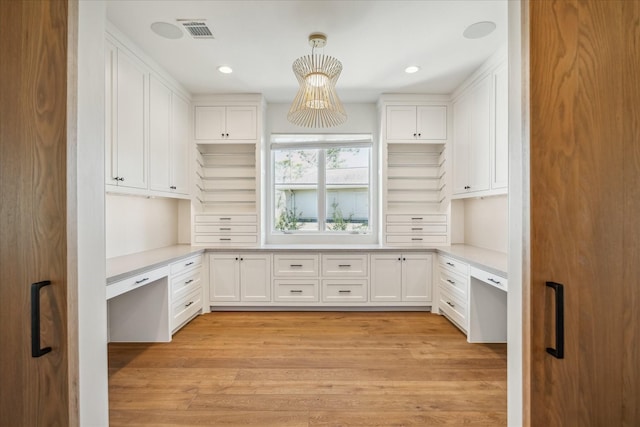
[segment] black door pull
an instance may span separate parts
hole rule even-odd
[[[51,281],[42,281],[31,284],[31,331],[32,353],[32,357],[37,358],[49,353],[52,349],[51,347],[40,348],[40,292],[41,288],[50,285]]]
[[[551,282],[546,282],[546,286],[554,289],[555,293],[555,337],[556,341],[555,348],[546,348],[546,352],[559,359],[564,359],[564,288],[562,284]]]

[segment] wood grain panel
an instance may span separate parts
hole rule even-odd
[[[0,215],[0,264],[2,280],[0,290],[2,328],[0,345],[11,360],[0,363],[2,381],[1,396],[3,423],[10,425],[69,425],[66,313],[66,181],[67,25],[67,1],[2,1],[0,5],[0,50],[4,59],[0,71],[2,101],[0,105],[0,204],[2,211]],[[52,346],[54,351],[38,359],[31,358],[30,325],[30,283],[51,279],[52,285],[41,291],[41,338],[42,346]]]
[[[296,313],[241,313],[223,312],[199,316],[174,336],[173,342],[166,344],[110,344],[110,421],[113,426],[138,425],[323,426],[349,425],[362,426],[506,425],[506,345],[468,344],[464,336],[443,317],[427,313],[328,313],[318,312]]]
[[[640,349],[640,263],[640,109],[639,105],[640,93],[640,1],[629,1],[622,4],[622,26],[625,30],[625,37],[621,40],[622,56],[627,59],[621,69],[621,80],[624,117],[622,121],[623,129],[622,147],[623,153],[623,184],[622,189],[624,200],[622,208],[623,213],[624,247],[623,272],[622,283],[628,284],[623,300],[623,340],[621,352],[623,356],[622,421],[621,426],[628,427],[640,425]]]
[[[531,212],[531,385],[532,400],[530,408],[531,426],[551,426],[570,425],[567,418],[577,413],[578,381],[570,367],[578,365],[578,337],[573,331],[578,331],[579,294],[575,290],[577,278],[571,274],[577,269],[576,255],[578,242],[571,237],[578,235],[579,195],[573,190],[580,185],[579,167],[574,162],[579,149],[574,133],[574,103],[576,90],[578,35],[577,1],[541,1],[530,2],[531,25],[530,30],[530,106],[531,134],[530,138]],[[545,348],[554,346],[553,320],[552,315],[554,302],[550,291],[544,285],[549,279],[565,285],[566,305],[565,330],[570,332],[565,335],[565,359],[558,363],[545,352]],[[557,402],[557,406],[547,402]]]
[[[638,219],[640,167],[640,117],[638,79],[640,72],[640,2],[635,0],[589,1],[542,1],[530,1],[531,169],[531,268],[530,369],[531,379],[530,426],[568,426],[639,425],[640,354],[637,350],[640,298],[637,288],[640,277],[640,223]],[[545,347],[553,345],[553,299],[545,295],[544,283],[547,279],[565,284],[565,359],[557,360],[545,353]]]

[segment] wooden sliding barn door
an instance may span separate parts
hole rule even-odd
[[[525,4],[529,13],[530,69],[530,152],[531,276],[529,328],[530,362],[530,384],[525,384],[525,418],[531,427],[640,426],[640,0],[533,0]],[[560,300],[560,291],[564,291],[564,305]]]
[[[66,426],[74,424],[74,415],[70,416],[68,351],[67,344],[67,48],[68,0],[0,0],[0,351],[0,426],[34,426],[47,425]]]

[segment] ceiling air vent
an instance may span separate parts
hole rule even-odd
[[[211,31],[207,26],[205,20],[186,20],[178,19],[178,20],[191,36],[195,39],[215,39]]]

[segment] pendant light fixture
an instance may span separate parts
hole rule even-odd
[[[315,53],[315,48],[323,48],[326,44],[326,35],[319,33],[314,33],[309,36],[309,43],[312,48],[311,55],[301,57],[294,61],[292,67],[300,86],[297,94],[288,113],[287,117],[290,122],[302,127],[319,128],[331,127],[344,123],[347,117],[343,106],[335,90],[335,85],[342,70],[342,63],[333,57]]]

